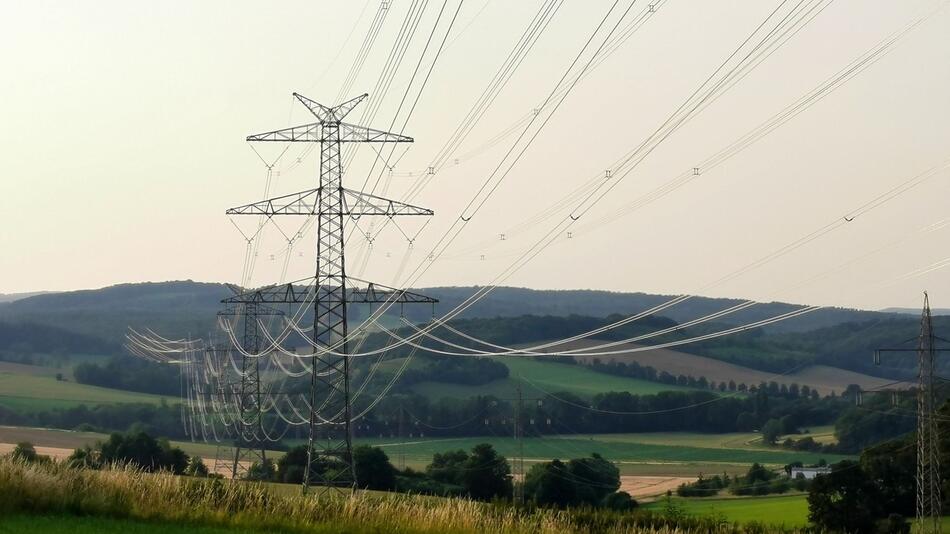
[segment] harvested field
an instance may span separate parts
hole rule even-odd
[[[620,477],[621,481],[620,490],[628,493],[636,499],[641,499],[645,497],[651,497],[664,494],[668,491],[675,491],[678,486],[685,483],[693,482],[697,478],[693,477],[673,477],[651,476],[629,476],[625,475]]]

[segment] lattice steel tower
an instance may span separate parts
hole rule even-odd
[[[225,299],[225,303],[275,303],[314,302],[313,354],[311,360],[311,373],[308,456],[303,483],[304,492],[312,485],[327,487],[353,487],[356,481],[352,458],[351,408],[349,386],[350,363],[347,356],[347,304],[355,302],[368,303],[434,303],[435,299],[347,277],[345,270],[345,222],[348,217],[375,216],[430,216],[433,211],[344,188],[342,182],[341,144],[355,142],[413,142],[409,137],[345,123],[342,119],[369,95],[365,94],[333,107],[327,107],[294,92],[294,96],[318,119],[315,123],[248,136],[248,142],[320,142],[320,167],[318,188],[229,209],[228,215],[304,215],[317,217],[316,272],[314,279],[315,295],[307,295],[294,283],[263,288]]]
[[[223,400],[224,409],[234,412],[234,422],[232,426],[234,437],[234,454],[231,465],[231,476],[236,479],[248,466],[257,463],[263,466],[266,461],[264,418],[260,369],[262,355],[258,355],[262,347],[260,318],[284,315],[281,311],[257,302],[249,302],[229,306],[217,314],[221,317],[232,317],[240,320],[243,327],[240,372],[237,383],[222,385],[230,390]],[[242,294],[240,288],[229,286],[235,294]]]
[[[941,506],[941,490],[937,419],[936,394],[934,388],[936,349],[929,298],[925,291],[924,296],[924,306],[921,318],[921,328],[917,347],[918,361],[917,418],[917,511],[918,532],[940,532]]]
[[[937,353],[949,350],[936,347],[936,340],[947,341],[936,336],[933,327],[928,295],[925,291],[919,331],[915,348],[883,348],[875,350],[874,361],[878,366],[881,362],[881,353],[915,352],[917,356],[917,378],[916,391],[909,391],[901,389],[889,390],[875,390],[880,393],[890,391],[895,406],[899,406],[900,396],[904,393],[913,393],[916,398],[917,417],[916,434],[916,532],[926,534],[941,532],[941,503],[940,456],[938,437],[938,402],[936,386],[937,376],[935,372]],[[861,403],[860,393],[857,401]],[[904,342],[912,342],[913,338]]]

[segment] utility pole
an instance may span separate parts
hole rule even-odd
[[[937,353],[949,350],[936,348],[936,340],[948,341],[936,336],[933,329],[932,317],[928,294],[924,291],[924,300],[920,323],[920,330],[916,340],[916,348],[884,348],[876,350],[874,354],[875,364],[880,365],[881,353],[888,352],[914,352],[917,356],[917,374],[916,397],[917,416],[916,429],[916,512],[917,532],[922,534],[939,533],[941,516],[941,495],[940,462],[938,444],[937,411],[937,399],[935,387],[935,367]],[[896,406],[901,391],[891,391]],[[858,402],[862,403],[859,393]]]
[[[227,210],[228,215],[262,215],[267,216],[300,215],[317,217],[316,267],[312,280],[316,296],[304,294],[293,283],[263,288],[224,300],[236,303],[259,302],[313,302],[314,315],[311,366],[310,401],[308,435],[308,459],[303,482],[304,493],[311,485],[326,488],[354,488],[356,475],[352,461],[352,415],[349,386],[350,368],[347,347],[347,305],[354,302],[371,303],[436,303],[428,297],[359,280],[346,275],[344,226],[348,219],[366,216],[432,216],[430,210],[344,188],[341,144],[355,142],[367,143],[412,142],[412,138],[343,122],[344,118],[369,95],[365,94],[333,107],[327,107],[294,92],[294,97],[316,117],[316,122],[294,127],[248,136],[248,142],[308,142],[321,144],[318,188],[266,200]]]

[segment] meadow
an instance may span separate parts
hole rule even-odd
[[[656,534],[674,534],[710,530],[711,522],[700,518],[670,518],[648,512],[621,514],[615,512],[586,510],[560,511],[543,509],[524,510],[505,505],[481,503],[463,499],[420,498],[412,495],[357,492],[282,496],[263,484],[146,473],[129,468],[101,471],[68,468],[57,463],[31,464],[0,458],[0,493],[6,497],[0,501],[0,524],[33,526],[32,518],[39,516],[37,523],[48,532],[64,532],[64,527],[71,524],[73,515],[83,517],[77,529],[68,528],[69,532],[110,532],[94,528],[99,525],[109,528],[127,525],[129,533],[146,523],[155,527],[147,532],[177,534],[176,526],[187,526],[190,532],[217,534],[216,528],[229,532],[366,533],[513,533],[567,534],[585,532]],[[725,533],[745,533],[744,528],[737,524],[716,526],[715,531]]]
[[[44,374],[31,374],[23,372],[16,373],[0,370],[0,405],[22,412],[40,411],[58,408],[68,408],[84,404],[88,405],[134,403],[160,404],[163,399],[171,405],[180,401],[176,398],[126,391],[81,384],[67,380],[57,380],[55,376]]]
[[[598,441],[611,442],[653,444],[711,448],[777,450],[763,443],[761,434],[756,432],[737,432],[717,434],[681,432],[653,432],[651,433],[625,434],[594,434],[584,436]],[[789,437],[796,439],[809,436],[819,443],[835,443],[834,429],[831,425],[804,428],[803,433],[780,437],[779,441]]]
[[[509,357],[493,357],[508,366],[510,374],[508,378],[493,381],[483,385],[474,386],[436,382],[422,382],[411,387],[415,392],[433,399],[445,397],[466,398],[481,395],[491,395],[501,398],[513,398],[516,394],[518,383],[522,384],[525,396],[542,396],[547,392],[568,392],[584,397],[591,397],[599,393],[625,391],[634,394],[653,394],[665,391],[684,391],[690,388],[606,374],[593,371],[583,366],[538,360],[530,358],[513,356]],[[523,378],[530,377],[530,381]]]
[[[692,516],[704,516],[717,518],[730,522],[748,523],[754,521],[789,527],[805,527],[808,522],[808,506],[805,494],[734,498],[694,498],[688,499],[673,497],[670,502],[685,514]],[[667,499],[661,499],[645,506],[648,510],[663,511],[668,505]]]
[[[641,442],[637,434],[597,436],[580,435],[537,438],[524,438],[524,455],[527,461],[542,461],[554,458],[567,459],[587,456],[595,452],[618,464],[623,474],[668,474],[672,475],[744,471],[754,462],[778,467],[798,460],[810,465],[823,459],[831,463],[848,457],[843,455],[814,453],[743,446],[731,448],[710,446],[707,435],[667,433],[663,434],[644,434],[649,437]],[[428,463],[434,453],[460,449],[467,450],[479,443],[489,442],[503,455],[510,458],[519,455],[520,445],[516,439],[508,437],[474,437],[470,438],[418,439],[358,439],[359,443],[381,447],[395,464],[401,461],[414,467]],[[686,445],[690,443],[706,443],[706,446]],[[651,465],[649,472],[640,468]]]

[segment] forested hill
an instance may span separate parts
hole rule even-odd
[[[531,315],[577,315],[604,317],[614,314],[631,315],[666,302],[675,296],[640,293],[627,293],[591,290],[539,290],[509,287],[498,287],[460,316],[465,318]],[[766,327],[769,332],[802,332],[845,323],[859,322],[898,316],[889,313],[839,308],[826,308],[803,316]],[[725,309],[745,301],[737,299],[693,297],[659,313],[680,323]],[[720,324],[739,325],[782,314],[797,309],[800,305],[777,302],[760,304],[716,320]],[[440,300],[439,309],[450,310],[473,294],[478,287],[432,287],[418,290]]]
[[[221,307],[220,300],[231,293],[223,284],[176,281],[174,282],[124,284],[98,289],[37,295],[7,303],[0,303],[0,321],[11,323],[27,323],[50,326],[97,338],[115,347],[121,346],[128,327],[148,327],[167,336],[180,337],[191,335],[197,337],[204,336],[214,326],[215,314]]]
[[[157,283],[123,284],[100,289],[38,295],[0,304],[0,322],[50,326],[91,337],[110,347],[118,347],[123,342],[127,327],[150,328],[167,337],[205,336],[214,328],[215,314],[220,308],[220,300],[231,293],[223,284],[176,281]],[[873,343],[889,344],[891,331],[906,338],[912,336],[916,320],[912,316],[843,309],[825,309],[777,325],[767,330],[720,338],[716,342],[690,349],[752,367],[769,368],[769,356],[781,354],[786,358],[807,354],[817,360],[868,371],[863,359]],[[637,313],[668,300],[670,296],[583,290],[558,291],[500,287],[462,314],[460,319],[488,319],[529,315],[567,317],[572,315],[593,318],[595,323],[604,323],[607,316]],[[728,308],[740,300],[696,297],[663,311],[660,315],[679,323]],[[793,304],[769,303],[755,306],[738,313],[717,318],[716,325],[705,325],[692,331],[704,333],[712,329],[751,322],[795,309]],[[451,310],[474,292],[474,287],[435,287],[418,290],[441,300],[436,312]],[[411,318],[422,322],[428,319],[431,309],[424,307],[406,307]]]

